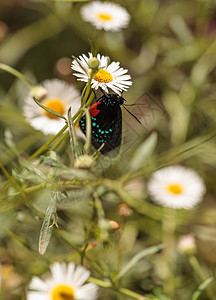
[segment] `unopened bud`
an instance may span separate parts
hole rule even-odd
[[[99,60],[95,57],[93,57],[89,59],[88,62],[88,66],[92,69],[97,69],[99,65]]]
[[[91,169],[95,162],[93,158],[90,156],[86,155],[83,155],[79,156],[75,162],[74,167],[77,169],[83,169],[87,170]]]
[[[116,221],[110,220],[109,223],[110,227],[111,225],[111,230],[112,232],[118,230],[119,229],[119,225]]]
[[[40,86],[34,86],[31,90],[31,96],[37,100],[38,101],[40,101],[44,99],[47,95],[47,91],[44,87]]]
[[[131,216],[133,213],[133,212],[128,205],[123,203],[124,204],[120,204],[118,208],[119,214],[120,216],[127,217]]]
[[[178,247],[181,252],[186,254],[191,255],[195,254],[196,250],[195,238],[194,237],[192,234],[187,234],[189,235],[185,235],[179,238],[178,245]]]

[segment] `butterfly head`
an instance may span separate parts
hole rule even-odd
[[[108,94],[104,94],[100,99],[100,101],[104,103],[106,105],[116,106],[123,105],[126,100],[121,96],[120,96],[116,94],[110,93]]]

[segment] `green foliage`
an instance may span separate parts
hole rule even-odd
[[[85,1],[62,0],[14,1],[0,0],[0,129],[0,257],[2,277],[0,299],[22,299],[33,275],[41,276],[54,261],[72,261],[85,266],[92,272],[89,281],[100,285],[99,299],[167,299],[196,300],[216,299],[215,277],[216,187],[215,183],[216,167],[216,71],[216,49],[215,0],[158,1],[152,0],[115,1],[126,8],[131,16],[129,27],[119,32],[99,31],[81,19],[80,10]],[[76,81],[70,69],[71,57],[77,57],[83,53],[87,54],[90,51],[109,56],[111,61],[119,61],[122,67],[127,68],[132,77],[133,85],[123,96],[128,104],[141,103],[139,112],[135,114],[145,126],[146,134],[140,138],[128,140],[119,156],[104,156],[91,146],[91,122],[88,108],[92,101],[101,95],[100,91],[92,92],[90,80],[86,85]],[[39,100],[34,100],[41,108],[65,120],[65,125],[56,136],[48,136],[32,128],[25,120],[22,110],[25,98],[34,87],[45,79],[56,77],[75,85],[82,94],[81,109],[72,117],[70,108],[66,117],[45,107]],[[177,164],[187,166],[195,170],[204,179],[207,189],[203,203],[190,210],[177,210],[162,208],[152,202],[147,191],[148,181],[152,173],[160,168]],[[196,238],[196,253],[193,258],[179,252],[177,245],[178,237],[192,232]],[[87,120],[87,136],[85,141],[76,134],[76,125],[84,112]],[[139,132],[137,121],[133,120],[126,129],[138,136]],[[152,99],[145,101],[146,91],[152,95]],[[127,112],[123,112],[123,117],[127,117]]]

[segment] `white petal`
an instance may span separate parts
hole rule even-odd
[[[30,283],[29,288],[36,291],[41,291],[46,292],[48,291],[48,287],[46,283],[38,277],[33,277]]]
[[[81,286],[88,278],[90,275],[90,271],[89,271],[85,268],[79,265],[76,269],[73,276],[73,283],[75,287]]]
[[[93,1],[92,3],[85,5],[81,8],[81,13],[82,17],[85,21],[89,22],[98,29],[100,30],[101,29],[114,31],[118,31],[127,26],[130,20],[130,16],[126,10],[122,7],[120,5],[109,2],[107,2]],[[103,14],[108,15],[112,18],[109,20],[105,20],[98,18],[98,14]]]
[[[50,268],[53,278],[53,279],[56,283],[63,282],[64,282],[67,274],[67,267],[66,263],[62,262],[64,263],[57,263],[59,262],[52,264]]]
[[[98,288],[98,286],[92,283],[90,283],[83,285],[83,286],[76,290],[76,295],[75,295],[77,300],[93,300],[97,298]]]
[[[70,106],[71,108],[72,116],[77,112],[80,106],[81,102],[81,96],[78,90],[71,85],[63,81],[56,79],[46,80],[41,84],[45,87],[47,91],[47,95],[45,99],[41,102],[42,104],[49,99],[56,98],[60,100],[63,104],[65,108],[65,116],[67,115],[67,111]],[[43,109],[36,104],[32,98],[28,96],[25,100],[25,103],[23,109],[24,114],[27,120],[35,129],[40,130],[46,134],[56,134],[62,129],[65,124],[64,120],[60,118],[52,119],[48,117]]]
[[[194,171],[188,168],[181,166],[170,166],[172,167],[163,168],[155,172],[150,180],[148,184],[148,189],[149,193],[152,197],[152,200],[163,206],[179,209],[179,208],[190,209],[192,208],[201,201],[205,193],[206,188],[204,183],[201,177]],[[182,192],[179,194],[170,193],[167,187],[173,184],[176,184],[182,187]]]
[[[27,292],[26,300],[53,300],[50,297],[48,293],[36,292]]]
[[[75,269],[75,264],[72,262],[71,261],[68,265],[67,273],[66,278],[67,282],[70,282],[74,275]]]

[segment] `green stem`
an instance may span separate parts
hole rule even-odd
[[[68,125],[67,123],[58,133],[58,134],[53,137],[46,143],[41,147],[34,153],[30,156],[28,160],[31,161],[35,159],[37,157],[42,153],[47,150],[50,145],[67,129]]]
[[[95,220],[95,211],[93,210],[92,216],[90,220],[85,234],[85,238],[83,244],[81,248],[81,265],[83,265],[85,256],[85,253],[87,249],[88,245],[89,238],[93,227],[95,223],[94,218]]]
[[[91,83],[92,79],[94,76],[96,72],[92,71],[91,71],[89,79],[87,85],[84,96],[81,103],[82,103],[81,107],[83,107],[87,101],[88,99],[91,87]]]
[[[1,162],[0,163],[0,168],[7,179],[12,182],[13,185],[19,190],[21,189],[17,182],[16,181],[13,177],[14,176],[11,176],[7,170]]]
[[[54,150],[56,150],[58,147],[67,136],[68,136],[69,132],[68,130],[62,137],[62,138],[53,145],[51,149]],[[75,120],[74,124],[76,125],[79,120],[79,119],[81,116],[82,109],[80,108],[77,113],[73,116],[72,120],[74,121]]]
[[[95,96],[96,95],[92,92],[85,106],[86,107],[88,107],[91,103],[93,100]]]
[[[85,111],[86,121],[86,139],[84,147],[84,151],[87,155],[89,153],[89,149],[91,144],[91,119],[89,111],[85,108],[83,108],[84,113]]]
[[[91,282],[96,284],[102,287],[109,288],[113,287],[112,286],[112,283],[111,282],[107,282],[91,277],[89,277],[88,282]]]
[[[175,279],[174,275],[175,269],[174,271],[175,261],[175,240],[176,218],[175,213],[176,211],[174,209],[164,208],[163,225],[163,234],[164,254],[164,258],[166,270],[166,278],[164,278],[164,290],[166,294],[173,298],[175,289]]]
[[[13,197],[18,196],[22,194],[28,194],[42,189],[46,187],[47,185],[46,183],[42,183],[31,187],[21,189],[23,190],[21,191],[20,191],[16,193],[15,193],[12,195]]]
[[[24,82],[32,89],[34,86],[24,75],[15,69],[14,68],[2,63],[0,63],[0,69],[5,71],[13,75],[18,78]]]
[[[59,236],[69,245],[70,245],[80,256],[81,252],[71,241],[62,230],[56,228],[55,231],[58,235]]]
[[[189,256],[189,260],[190,264],[195,272],[199,277],[202,280],[200,281],[205,281],[208,277],[204,274],[203,270],[199,263],[199,262],[195,256],[194,255],[190,255],[192,256]],[[207,286],[206,291],[207,294],[209,299],[214,299],[215,295],[213,291],[212,291],[210,286]]]
[[[130,297],[136,299],[138,299],[147,300],[151,298],[144,297],[144,296],[134,292],[128,289],[124,288],[119,288],[119,289],[118,291],[122,294]]]
[[[67,130],[60,139],[52,146],[51,150],[53,150],[53,151],[57,149],[58,147],[68,135],[69,132]]]
[[[145,297],[142,295],[134,292],[130,290],[125,288],[121,288],[117,289],[113,286],[111,282],[107,282],[91,277],[89,277],[88,281],[96,284],[102,287],[111,289],[118,292],[122,294],[130,297],[134,299],[141,299],[145,300],[152,299],[152,298]]]

